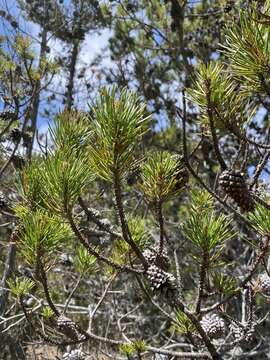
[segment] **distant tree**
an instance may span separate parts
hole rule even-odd
[[[80,48],[87,34],[92,31],[96,32],[100,29],[105,26],[106,22],[101,11],[98,1],[80,0],[73,0],[66,4],[62,1],[52,0],[44,2],[34,0],[32,1],[20,1],[21,6],[24,10],[28,18],[41,26],[42,32],[50,33],[50,35],[68,45],[69,51],[68,57],[64,58],[62,52],[58,60],[61,67],[67,75],[67,81],[66,90],[64,97],[67,108],[71,109],[74,103],[74,86],[76,67],[79,61]]]

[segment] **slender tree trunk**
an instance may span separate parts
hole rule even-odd
[[[5,312],[7,304],[8,298],[8,291],[6,290],[7,286],[7,281],[14,271],[15,267],[16,249],[16,245],[14,239],[15,235],[15,231],[11,236],[10,242],[8,248],[8,252],[5,264],[4,273],[1,281],[1,285],[2,289],[0,293],[0,312],[1,316]]]
[[[32,134],[31,142],[30,143],[27,150],[27,155],[28,159],[30,159],[32,155],[33,146],[36,132],[37,124],[37,120],[40,101],[41,80],[40,82],[40,80],[36,82],[35,95],[33,102],[33,107],[31,115],[31,125],[30,130]],[[42,63],[45,59],[46,55],[47,41],[47,33],[48,33],[46,28],[44,25],[41,36],[41,41],[40,52],[38,69],[41,70]]]
[[[67,88],[66,105],[67,109],[69,110],[72,108],[74,100],[73,98],[74,84],[74,79],[75,75],[76,67],[77,62],[79,53],[79,41],[77,40],[73,42],[72,52],[71,55],[69,69],[69,76]]]

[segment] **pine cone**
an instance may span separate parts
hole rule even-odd
[[[261,292],[266,295],[270,295],[270,278],[267,273],[264,273],[259,276]]]
[[[143,253],[144,256],[149,265],[155,265],[163,270],[167,271],[168,270],[170,266],[170,262],[166,248],[165,250],[164,248],[160,255],[159,252],[159,247],[154,247],[152,248],[147,248]]]
[[[233,323],[232,324],[231,323],[229,327],[231,334],[232,332],[232,335],[236,342],[242,341],[240,340],[244,338],[244,336],[245,332],[243,327],[241,327]]]
[[[222,318],[221,318],[216,314],[207,314],[202,318],[201,322],[200,322],[203,329],[210,338],[218,338],[222,336],[224,334],[225,330],[225,324]]]
[[[251,341],[253,339],[254,335],[254,326],[240,326],[234,323],[232,323],[229,328],[236,342],[238,342],[244,344]]]
[[[63,360],[83,360],[85,359],[85,355],[82,351],[78,349],[73,349],[75,350],[72,350],[63,354]]]
[[[171,274],[166,272],[155,265],[150,265],[147,270],[146,272],[146,276],[150,282],[150,286],[153,291],[156,290],[161,290],[166,288],[168,290],[172,290],[176,289],[176,281],[175,277]]]
[[[68,337],[74,340],[75,339],[82,340],[85,336],[79,332],[75,322],[68,318],[63,315],[60,315],[57,320],[57,325],[60,331],[62,332]]]
[[[250,192],[247,186],[244,175],[243,173],[229,169],[224,171],[219,178],[219,184],[226,194],[230,196],[236,203],[242,211],[250,211],[254,210],[255,204]]]
[[[16,120],[17,118],[17,114],[16,116],[15,112],[9,111],[4,111],[0,113],[0,118],[3,120]]]

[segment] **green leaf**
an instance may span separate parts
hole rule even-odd
[[[193,88],[188,90],[188,94],[191,100],[199,106],[201,111],[201,121],[206,124],[209,124],[209,120],[208,116],[209,106],[212,113],[215,126],[219,129],[226,129],[242,127],[246,123],[253,117],[256,107],[250,107],[249,99],[239,88],[239,83],[233,79],[230,73],[230,69],[226,69],[220,62],[210,62],[208,65],[201,64],[198,69]],[[211,100],[209,105],[208,96]]]
[[[41,173],[41,178],[43,185],[42,193],[44,202],[48,208],[54,212],[64,214],[73,207],[78,198],[82,193],[87,185],[93,180],[93,176],[89,162],[88,154],[77,154],[71,149],[70,151],[63,149],[59,149],[56,153],[51,155],[44,161],[42,175]]]
[[[68,152],[73,151],[78,154],[84,151],[90,151],[88,149],[91,131],[90,130],[90,121],[89,117],[85,113],[73,110],[65,110],[57,116],[54,122],[54,125],[49,128],[50,135],[57,150],[66,149]]]
[[[20,173],[19,184],[19,191],[21,194],[25,203],[31,208],[33,209],[39,206],[43,207],[45,206],[42,195],[44,191],[44,188],[41,175],[44,170],[43,162],[41,157],[37,157],[32,159],[30,163],[26,165]]]
[[[193,333],[197,330],[191,321],[182,311],[179,310],[175,313],[178,324],[173,323],[171,329],[176,331],[181,334]]]
[[[231,278],[219,272],[215,272],[212,277],[214,288],[220,292],[224,294],[228,294],[232,292],[236,289],[236,282],[235,278]]]
[[[46,319],[50,319],[51,318],[55,315],[52,309],[48,306],[44,306],[42,309],[41,314],[42,317]]]
[[[120,353],[124,354],[125,355],[130,355],[135,354],[139,352],[142,352],[146,350],[146,342],[143,340],[139,340],[136,340],[133,342],[121,344],[119,347]]]
[[[141,248],[144,248],[149,243],[150,235],[148,229],[147,231],[147,226],[146,221],[144,218],[137,216],[133,216],[135,217],[129,217],[128,220],[128,224],[129,228],[133,241],[137,243]]]
[[[119,346],[119,350],[121,354],[126,355],[131,355],[135,352],[134,349],[133,344],[131,343],[124,343]]]

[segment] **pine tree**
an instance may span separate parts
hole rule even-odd
[[[58,39],[68,45],[69,53],[67,61],[63,61],[62,54],[59,59],[60,67],[66,67],[67,79],[66,91],[64,95],[66,105],[68,109],[71,109],[74,103],[75,79],[76,68],[79,61],[80,48],[87,34],[94,31],[96,32],[105,25],[105,20],[99,5],[98,1],[80,0],[76,0],[72,1],[67,5],[60,1],[54,0],[44,2],[36,1],[21,1],[21,6],[29,18],[41,26],[42,32],[48,32]]]

